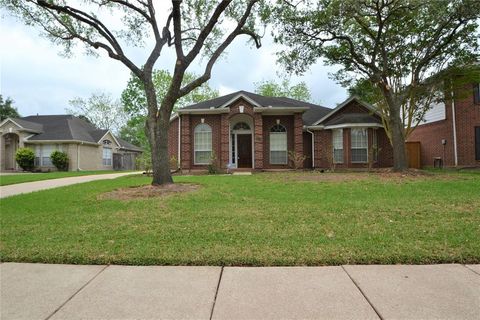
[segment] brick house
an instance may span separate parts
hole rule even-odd
[[[426,114],[423,122],[419,124],[409,137],[409,141],[419,141],[421,145],[421,162],[422,166],[434,166],[434,158],[440,158],[445,166],[452,166],[473,167],[480,166],[480,84],[476,83],[467,87],[465,92],[455,94],[458,98],[453,101],[449,100],[444,103],[435,104]]]
[[[244,91],[240,91],[180,109],[172,118],[169,134],[169,147],[170,157],[177,159],[179,166],[182,170],[205,170],[214,155],[220,168],[241,168],[257,170],[280,169],[290,168],[292,164],[288,153],[292,151],[307,158],[301,166],[307,168],[329,168],[334,162],[336,167],[366,167],[370,163],[375,167],[387,167],[393,164],[392,150],[379,117],[371,106],[354,97],[348,99],[334,109],[283,97],[267,97]]]

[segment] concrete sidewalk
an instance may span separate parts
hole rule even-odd
[[[90,266],[2,263],[0,267],[1,319],[244,319],[448,319],[480,319],[480,265],[391,265],[316,267],[287,267],[253,268],[230,267]]]
[[[21,183],[3,186],[0,186],[0,198],[3,198],[24,193],[26,193],[65,186],[82,183],[99,180],[109,179],[113,179],[124,176],[129,175],[135,174],[139,174],[142,172],[122,172],[124,173],[103,174],[80,176],[45,180],[30,182]]]

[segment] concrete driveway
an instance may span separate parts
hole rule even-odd
[[[4,186],[0,186],[0,198],[3,198],[24,193],[29,193],[31,192],[60,187],[76,184],[99,180],[109,179],[113,179],[124,176],[129,175],[135,174],[139,174],[142,172],[124,172],[122,173],[104,174],[70,177],[54,179],[31,182],[28,182]]]
[[[0,265],[0,314],[2,319],[480,319],[480,265],[382,265],[360,266],[247,268],[240,267],[106,266],[59,265],[4,263]]]

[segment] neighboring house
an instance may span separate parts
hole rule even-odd
[[[69,171],[84,170],[134,169],[136,156],[143,150],[115,136],[108,130],[100,129],[80,118],[70,115],[38,115],[19,118],[8,118],[0,123],[0,153],[1,163],[0,170],[15,170],[20,169],[15,161],[15,155],[17,148],[28,147],[35,151],[35,167],[43,171],[55,170],[49,155],[55,150],[60,150],[69,154]]]
[[[421,145],[421,160],[422,166],[433,166],[435,158],[440,158],[445,166],[456,166],[469,167],[480,166],[480,84],[476,83],[467,87],[467,93],[461,92],[455,96],[461,97],[453,101],[449,100],[444,103],[435,104],[426,114],[423,121],[412,133],[409,138],[409,141],[419,141]]]
[[[272,169],[285,169],[291,167],[289,156],[290,151],[307,158],[302,165],[306,168],[329,168],[334,162],[336,167],[351,168],[366,168],[370,160],[374,167],[388,167],[393,165],[392,150],[379,117],[371,106],[352,96],[334,109],[283,97],[267,97],[244,91],[234,93],[179,109],[172,118],[169,134],[169,145],[170,157],[176,157],[182,170],[205,169],[214,155],[219,167],[243,168],[259,170]]]

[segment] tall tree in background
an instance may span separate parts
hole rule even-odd
[[[303,72],[320,58],[332,65],[339,65],[343,68],[334,77],[345,85],[349,80],[366,79],[381,93],[381,100],[376,105],[381,114],[384,125],[393,147],[394,171],[400,171],[408,168],[405,149],[405,139],[413,124],[437,96],[446,78],[432,77],[451,63],[467,66],[478,58],[478,20],[480,13],[480,2],[475,0],[306,0],[295,5],[281,0],[274,16],[279,19],[276,40],[288,46],[281,58],[288,70]]]
[[[255,89],[255,93],[266,96],[277,97],[286,97],[302,101],[311,102],[311,94],[309,89],[305,82],[301,82],[297,84],[292,85],[289,80],[285,78],[279,83],[272,80],[265,80],[258,83],[254,83]]]
[[[87,118],[90,123],[101,129],[109,129],[116,133],[118,133],[121,127],[123,127],[126,122],[126,115],[120,101],[113,99],[110,94],[101,92],[97,93],[93,93],[87,100],[79,97],[73,99],[69,101],[71,108],[66,108],[66,112],[77,116]]]
[[[169,120],[176,102],[210,79],[213,65],[237,36],[245,35],[254,42],[257,47],[261,46],[259,33],[257,29],[261,0],[228,0],[216,1],[194,0],[172,0],[168,5],[166,1],[155,2],[164,6],[160,10],[156,10],[153,0],[124,1],[124,0],[83,1],[76,5],[60,0],[0,0],[3,7],[22,19],[29,25],[36,25],[56,44],[64,45],[64,53],[68,55],[75,44],[82,42],[90,53],[100,51],[123,64],[143,83],[148,108],[146,125],[152,153],[153,185],[160,185],[173,182],[170,172],[168,152],[168,136]],[[168,47],[172,47],[176,58],[174,63],[172,79],[162,100],[157,97],[153,81],[153,71],[155,63]],[[126,49],[128,45],[141,46],[146,43],[153,43],[146,60],[139,64],[134,61]],[[185,73],[192,64],[203,66],[203,74],[188,83],[183,82]]]
[[[135,74],[132,74],[128,82],[127,86],[122,93],[121,99],[124,110],[127,114],[129,119],[127,123],[120,131],[120,136],[124,139],[147,150],[151,149],[149,147],[145,127],[145,121],[148,113],[147,104],[147,100],[143,84]],[[174,111],[185,106],[218,97],[219,92],[208,85],[208,83],[204,83],[190,92],[190,93],[177,100],[174,106]],[[157,99],[162,100],[167,92],[173,76],[166,70],[153,70],[153,81]],[[184,84],[190,83],[199,76],[192,73],[186,72],[183,79]]]
[[[13,105],[14,101],[11,98],[7,97],[5,101],[0,93],[0,121],[2,121],[8,118],[19,118],[20,116],[17,110]]]

